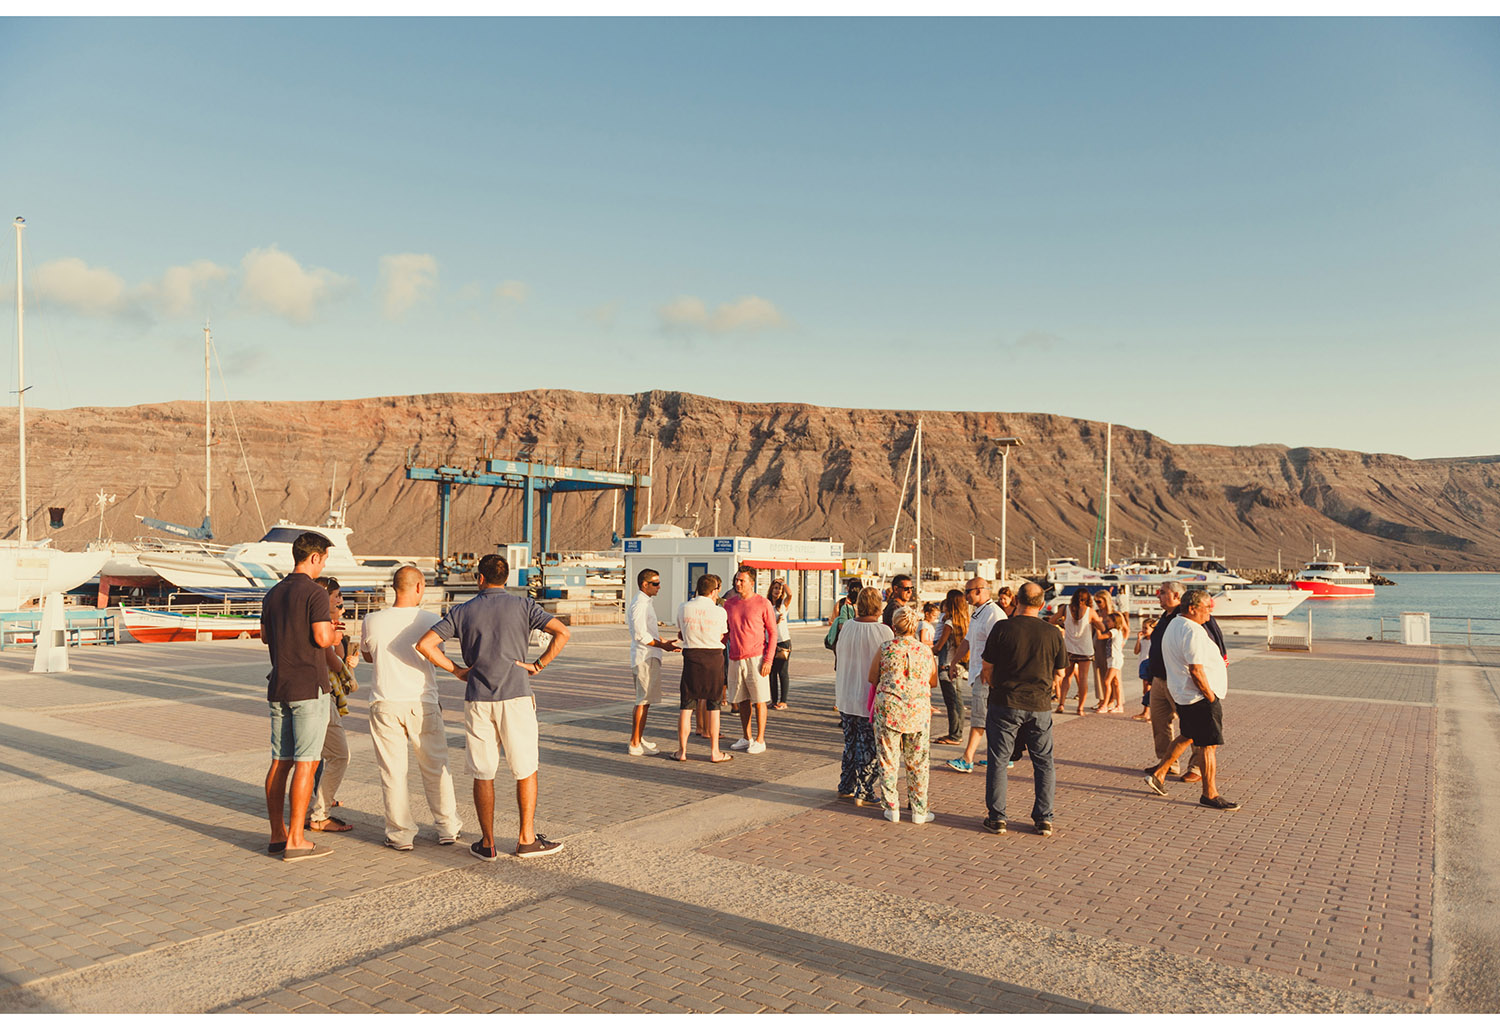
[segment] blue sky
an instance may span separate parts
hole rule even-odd
[[[28,404],[53,408],[194,398],[201,388],[201,323],[208,314],[236,399],[309,399],[449,391],[679,389],[718,397],[893,409],[1040,411],[1131,424],[1178,442],[1278,443],[1433,456],[1500,452],[1493,409],[1500,368],[1500,21],[1476,19],[657,20],[13,19],[0,23],[1,197],[26,228]],[[0,299],[12,306],[15,261],[10,240],[0,245]],[[13,325],[4,382],[15,389]]]

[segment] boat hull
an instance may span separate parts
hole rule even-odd
[[[1292,585],[1297,589],[1310,592],[1312,599],[1321,600],[1344,598],[1373,597],[1375,593],[1374,585],[1367,584],[1342,584],[1313,579],[1295,579]]]
[[[163,642],[194,641],[202,639],[258,639],[260,635],[259,617],[218,614],[195,614],[122,607],[122,620],[132,636],[139,642]]]

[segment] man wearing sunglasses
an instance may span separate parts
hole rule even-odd
[[[897,609],[903,607],[914,607],[915,597],[915,589],[911,577],[903,574],[897,576],[893,579],[888,595],[887,603],[882,614],[882,624],[892,629],[892,618]]]
[[[631,633],[631,656],[635,694],[631,735],[627,750],[632,757],[657,752],[656,744],[642,738],[650,705],[660,702],[662,653],[681,650],[675,642],[662,639],[659,635],[660,621],[654,608],[654,599],[661,589],[660,573],[653,569],[642,569],[637,578],[639,591],[631,603],[627,620]]]
[[[958,663],[967,662],[970,694],[970,728],[968,740],[962,757],[947,761],[949,770],[961,773],[972,773],[980,740],[986,732],[989,685],[983,675],[981,658],[992,630],[996,624],[1008,617],[992,598],[989,580],[977,577],[966,582],[965,598],[971,609],[970,625],[964,640],[959,645]]]

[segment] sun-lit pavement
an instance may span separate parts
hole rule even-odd
[[[1450,911],[1493,911],[1483,875],[1460,876],[1464,905],[1443,904],[1448,808],[1481,845],[1494,812],[1460,808],[1469,788],[1444,794],[1461,728],[1500,720],[1500,668],[1469,649],[1326,643],[1309,655],[1272,654],[1235,639],[1220,789],[1245,807],[1227,815],[1198,807],[1196,786],[1173,782],[1169,799],[1146,793],[1139,770],[1151,758],[1149,728],[1119,715],[1059,718],[1057,834],[1048,840],[1029,832],[1030,766],[1012,770],[1012,832],[1001,838],[981,833],[983,778],[941,768],[956,749],[935,747],[931,794],[938,821],[920,828],[834,803],[840,735],[831,706],[831,661],[816,629],[795,633],[791,710],[772,715],[767,752],[714,767],[696,737],[688,764],[624,753],[630,691],[623,628],[587,627],[536,684],[543,723],[540,829],[569,846],[549,860],[475,863],[457,681],[442,686],[466,845],[436,846],[414,769],[411,786],[422,832],[412,853],[386,850],[362,690],[347,721],[354,756],[340,798],[355,832],[317,837],[337,850],[330,859],[287,865],[265,855],[265,650],[253,641],[75,650],[71,673],[32,676],[29,651],[0,654],[0,855],[7,875],[0,910],[0,1010],[11,1011],[1181,1011],[1416,1011],[1483,1006],[1483,970],[1494,968],[1494,939]],[[674,696],[652,714],[649,735],[670,751],[676,713]],[[502,790],[496,830],[514,839],[514,809]]]

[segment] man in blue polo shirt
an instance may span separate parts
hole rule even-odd
[[[531,858],[556,853],[564,846],[535,833],[534,818],[538,792],[539,736],[535,698],[527,679],[545,669],[569,641],[570,629],[528,597],[505,591],[509,566],[497,553],[482,557],[477,574],[479,593],[428,630],[417,644],[417,650],[433,664],[465,682],[465,723],[469,772],[473,778],[473,795],[482,837],[470,847],[475,857],[492,862],[499,856],[494,841],[494,784],[502,749],[516,783],[519,824],[516,857]],[[551,635],[551,642],[536,662],[527,661],[531,630],[543,630]],[[455,665],[443,652],[443,642],[454,637],[459,639],[464,666]]]

